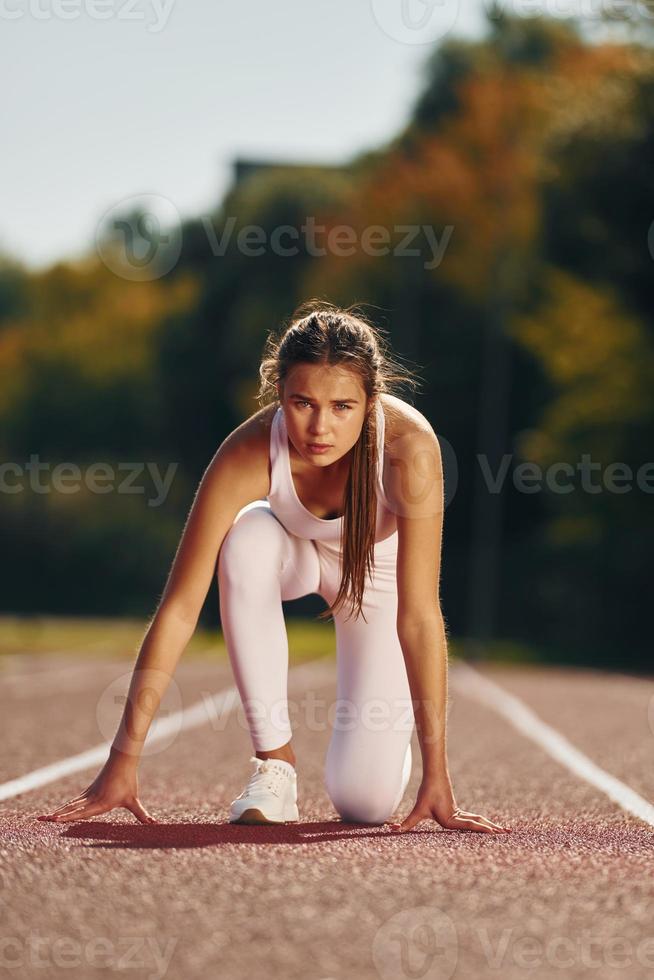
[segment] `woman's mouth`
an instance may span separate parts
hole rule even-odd
[[[321,454],[327,451],[332,447],[328,444],[324,444],[311,443],[307,444],[310,451],[315,454]]]

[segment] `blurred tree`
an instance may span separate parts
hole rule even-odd
[[[31,277],[26,310],[6,318],[0,338],[0,428],[3,452],[12,456],[22,455],[26,450],[48,454],[62,453],[78,459],[90,454],[161,450],[165,443],[160,396],[151,373],[155,336],[165,312],[190,306],[196,288],[189,278],[169,284],[164,281],[133,283],[119,279],[94,259],[77,267],[61,263]]]
[[[612,496],[606,521],[598,523],[591,502],[576,492],[576,531],[544,494],[520,494],[508,479],[501,494],[490,494],[471,454],[480,451],[493,474],[505,455],[533,453],[537,444],[520,437],[525,428],[537,439],[555,441],[560,459],[575,459],[593,445],[602,446],[603,459],[634,459],[634,431],[651,442],[650,330],[652,237],[651,226],[651,118],[646,109],[653,76],[651,51],[625,45],[588,46],[569,25],[502,16],[496,19],[488,39],[469,57],[468,45],[446,44],[433,56],[431,86],[418,101],[416,117],[384,156],[370,156],[368,170],[360,173],[355,209],[334,217],[333,225],[352,217],[359,233],[374,224],[386,229],[429,223],[439,238],[453,230],[440,264],[430,271],[416,258],[358,254],[346,261],[333,256],[309,272],[307,293],[317,293],[328,284],[340,300],[372,295],[389,312],[396,345],[433,371],[421,407],[458,451],[459,488],[447,520],[444,599],[457,633],[465,623],[461,542],[472,536],[472,576],[468,578],[468,625],[472,635],[535,635],[565,656],[615,657],[617,617],[607,597],[613,589],[625,593],[625,554],[598,554],[598,541],[623,523],[650,503],[641,492],[638,501]],[[580,371],[561,392],[551,376],[545,346],[553,358],[578,358],[590,367],[594,383],[590,394],[588,372]],[[548,264],[559,261],[606,288],[563,280],[548,272]],[[560,297],[559,331],[553,337],[544,298],[553,289]],[[642,658],[643,621],[632,619],[633,663]],[[591,628],[584,614],[571,632],[574,607],[565,597],[578,590],[582,613],[595,612]],[[584,310],[588,345],[577,350],[571,331]],[[645,555],[639,548],[631,589],[640,592]],[[595,427],[574,430],[582,405]],[[478,483],[472,521],[470,491],[473,473]],[[470,393],[478,393],[476,432]],[[552,567],[561,585],[552,595]],[[610,299],[612,282],[623,300]],[[511,329],[524,312],[523,330]],[[447,341],[456,331],[450,360]],[[589,566],[582,586],[580,574],[586,562]],[[539,348],[534,338],[548,337]]]
[[[171,466],[158,391],[151,370],[154,336],[165,312],[190,305],[195,290],[192,280],[125,283],[93,258],[77,265],[60,263],[43,272],[25,274],[22,301],[13,303],[0,328],[0,439],[3,462],[10,464],[0,511],[0,538],[3,543],[3,608],[16,611],[123,612],[149,615],[164,584],[168,555],[174,552],[177,524],[171,516],[190,493],[183,472],[175,476],[166,498],[155,507],[157,491],[150,485],[145,463],[157,464],[162,475]],[[85,480],[86,465],[99,462],[114,468],[110,493],[98,495],[90,490]],[[60,491],[52,473],[61,462],[79,466],[80,478],[71,492]],[[139,468],[135,487],[120,489],[128,476],[121,463]],[[36,490],[29,472],[33,456],[41,468],[37,481],[43,490]]]
[[[52,497],[41,503],[25,495],[6,500],[0,523],[15,578],[3,592],[9,604],[68,609],[77,599],[85,609],[152,609],[152,593],[160,592],[198,479],[224,436],[256,408],[257,368],[266,332],[283,324],[297,304],[313,295],[343,304],[358,303],[384,328],[397,355],[420,366],[425,385],[415,401],[456,454],[446,458],[445,607],[453,632],[524,639],[555,657],[636,666],[649,658],[645,595],[654,547],[648,492],[524,492],[511,479],[516,462],[577,464],[586,453],[606,467],[621,461],[635,469],[644,465],[654,436],[652,295],[654,120],[654,53],[633,42],[589,43],[589,23],[511,15],[497,6],[489,9],[487,35],[479,41],[447,40],[426,61],[423,84],[406,127],[386,144],[357,155],[345,168],[245,166],[213,217],[184,223],[181,256],[166,275],[153,282],[131,283],[91,260],[87,266],[62,264],[35,275],[8,261],[0,262],[0,438],[6,459],[24,458],[30,450],[82,460],[129,451],[180,464],[170,500],[156,517],[129,500]],[[494,473],[506,456],[510,467],[500,494],[491,494],[481,476],[481,459]],[[341,224],[354,231],[352,254],[320,250]],[[306,234],[309,224],[320,230],[317,253]],[[386,236],[386,249],[370,244],[375,231]],[[87,569],[97,555],[98,581]],[[35,552],[46,559],[35,569]]]
[[[29,272],[17,261],[8,255],[0,254],[0,331],[3,329],[5,322],[14,317],[23,315],[27,310],[29,303],[31,282]]]

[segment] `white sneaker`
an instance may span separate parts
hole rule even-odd
[[[297,775],[294,767],[288,762],[274,758],[262,760],[253,755],[249,760],[257,765],[243,792],[231,803],[229,822],[247,824],[262,824],[292,822],[297,822],[299,818],[297,803]]]

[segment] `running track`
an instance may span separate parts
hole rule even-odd
[[[305,980],[495,978],[499,980],[654,977],[654,765],[654,687],[646,679],[581,670],[451,663],[450,674],[449,759],[458,804],[514,828],[508,835],[450,832],[428,822],[399,837],[387,828],[340,823],[322,784],[322,765],[330,733],[324,714],[336,696],[332,659],[292,669],[288,695],[298,706],[307,690],[313,691],[313,709],[299,710],[294,718],[301,823],[278,828],[233,826],[226,823],[228,806],[250,774],[250,743],[237,702],[229,711],[232,679],[227,660],[181,662],[159,716],[167,722],[139,770],[141,800],[164,825],[142,826],[125,809],[84,821],[56,824],[35,819],[86,788],[101,764],[56,777],[56,766],[110,739],[131,665],[125,661],[84,662],[60,654],[49,658],[4,658],[0,682],[0,707],[5,724],[0,756],[0,973],[22,979],[58,977],[193,980],[263,977]],[[414,772],[398,816],[409,813],[420,779],[419,746],[414,736]],[[180,731],[176,718],[195,721]]]

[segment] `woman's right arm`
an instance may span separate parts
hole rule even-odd
[[[269,491],[268,438],[269,407],[261,410],[232,432],[220,446],[201,479],[192,504],[159,606],[142,642],[134,668],[123,714],[106,763],[98,776],[83,793],[41,818],[62,820],[86,818],[124,805],[142,822],[154,821],[138,800],[137,768],[148,730],[184,650],[193,635],[215,571],[220,547],[238,512],[248,503],[266,497]]]

